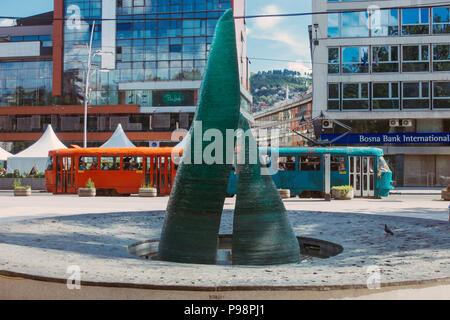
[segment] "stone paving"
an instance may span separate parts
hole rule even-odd
[[[381,215],[358,214],[341,212],[321,212],[289,210],[289,217],[298,236],[310,237],[330,241],[342,245],[345,249],[340,255],[327,259],[305,259],[301,264],[258,267],[198,265],[179,264],[141,259],[128,254],[126,247],[136,242],[159,237],[164,219],[164,211],[160,210],[144,211],[99,213],[7,222],[0,224],[0,270],[10,271],[52,278],[67,279],[67,266],[78,265],[82,272],[82,281],[125,284],[156,288],[163,286],[198,288],[276,288],[287,289],[315,288],[319,289],[349,287],[366,287],[369,276],[368,267],[376,265],[381,272],[381,285],[434,280],[450,280],[450,224],[443,221]],[[233,211],[226,209],[222,217],[221,234],[231,234]],[[394,236],[387,236],[384,231],[385,223],[394,232]]]

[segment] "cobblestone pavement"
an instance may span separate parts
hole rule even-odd
[[[139,285],[210,288],[271,287],[298,289],[303,288],[365,287],[370,276],[368,267],[377,266],[380,272],[381,286],[400,282],[437,279],[444,280],[450,276],[450,223],[442,221],[402,217],[336,212],[289,211],[289,216],[297,235],[330,241],[342,245],[345,249],[340,255],[327,259],[308,259],[299,264],[262,267],[191,265],[145,260],[130,255],[126,250],[127,246],[136,242],[159,237],[164,219],[164,210],[131,211],[90,214],[8,222],[0,223],[0,269],[40,276],[63,279],[68,278],[67,267],[73,265],[80,266],[82,281]],[[225,209],[222,220],[221,233],[231,233],[233,212]],[[384,231],[385,223],[394,232],[394,236],[387,236]]]

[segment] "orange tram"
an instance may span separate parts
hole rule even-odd
[[[84,188],[89,178],[94,182],[98,195],[125,195],[136,194],[143,185],[156,187],[159,195],[169,195],[175,178],[176,168],[172,158],[172,152],[177,152],[181,156],[182,148],[179,152],[172,148],[151,148],[147,147],[129,148],[78,148],[55,150],[50,151],[46,173],[46,190],[55,194],[75,194],[79,188]]]

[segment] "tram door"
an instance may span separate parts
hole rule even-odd
[[[71,193],[75,192],[75,181],[74,166],[74,162],[72,157],[57,157],[56,168],[57,172],[56,173],[56,181],[57,193]]]
[[[147,159],[146,157],[145,176],[145,183],[147,186],[151,186],[156,187],[159,191],[157,180],[157,158],[155,157],[148,157]]]
[[[349,157],[350,166],[350,170],[349,174],[350,184],[354,188],[354,192],[356,197],[374,197],[374,181],[375,176],[374,167],[375,161],[374,157]]]

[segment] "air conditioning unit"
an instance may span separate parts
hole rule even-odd
[[[160,142],[158,141],[149,141],[149,147],[158,147],[160,146]]]
[[[329,129],[333,128],[333,122],[330,120],[324,119],[326,120],[322,120],[322,128],[325,129]]]
[[[389,122],[390,127],[399,127],[400,125],[400,121],[395,119],[391,120]]]
[[[402,127],[412,127],[413,125],[413,120],[406,119],[408,120],[402,120]]]

